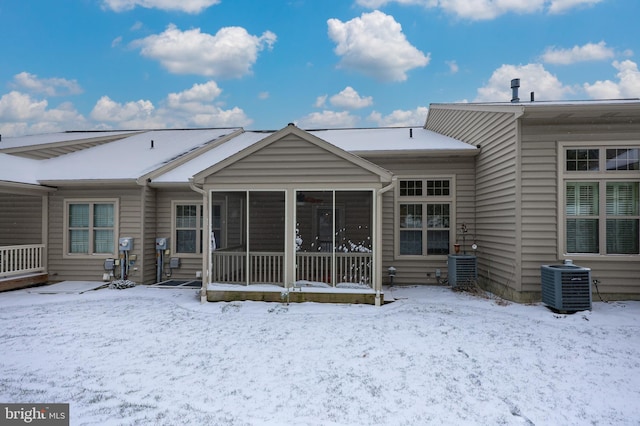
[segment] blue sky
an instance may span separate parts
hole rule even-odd
[[[423,125],[430,103],[505,101],[511,100],[510,79],[521,78],[520,98],[525,100],[533,90],[538,101],[640,97],[640,32],[637,20],[640,15],[639,0],[173,0],[0,0],[3,40],[0,45],[0,135],[13,136],[68,130],[217,127],[242,126],[248,129],[279,129],[292,122],[304,128],[367,127]]]

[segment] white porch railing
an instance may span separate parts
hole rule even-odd
[[[44,244],[34,244],[32,245],[0,246],[0,278],[8,277],[31,273],[45,272],[44,265]]]
[[[284,281],[284,253],[280,252],[251,252],[249,256],[250,266],[250,282],[282,285]],[[233,251],[217,251],[213,253],[212,259],[213,273],[212,277],[214,282],[235,283],[246,284],[246,253]]]
[[[349,253],[336,252],[336,279],[338,283],[357,283],[372,286],[372,253],[349,252]],[[296,279],[329,283],[332,281],[332,272],[331,268],[332,260],[332,253],[325,253],[296,252],[297,268]]]
[[[356,283],[372,286],[372,253],[346,253],[336,252],[336,279],[338,283]],[[284,285],[284,252],[251,252],[249,255],[250,283],[255,284],[263,283]],[[212,253],[212,282],[243,284],[247,284],[246,265],[246,253],[238,251],[227,251],[222,250]],[[303,280],[328,283],[332,283],[332,260],[334,253],[317,253],[297,252],[296,257],[296,280]]]

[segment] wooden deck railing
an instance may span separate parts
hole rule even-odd
[[[372,286],[372,253],[341,253],[337,252],[336,257],[336,279],[338,283],[356,283]],[[253,284],[266,283],[271,284],[284,285],[284,252],[250,252],[249,257],[250,272],[249,283]],[[246,265],[246,253],[238,251],[221,251],[214,252],[212,256],[212,282],[247,284]],[[332,260],[334,253],[319,253],[297,252],[296,257],[296,280],[303,280],[328,283],[332,283]]]
[[[0,278],[32,273],[45,272],[44,265],[44,244],[34,244],[32,245],[0,246]]]

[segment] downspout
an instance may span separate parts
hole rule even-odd
[[[210,222],[209,203],[207,191],[195,184],[193,178],[189,178],[189,185],[192,190],[202,195],[203,199],[203,216],[204,220],[203,229],[203,239],[206,239],[206,244],[203,240],[202,267],[202,284],[200,292],[200,299],[201,303],[207,302],[207,286],[210,275],[210,249],[211,245],[210,240]]]
[[[382,199],[384,194],[396,186],[397,176],[392,176],[391,182],[386,186],[379,189],[376,194],[376,235],[376,245],[375,256],[376,272],[375,289],[376,293],[375,300],[375,305],[379,307],[381,303],[382,275],[382,251],[380,247],[382,242]]]

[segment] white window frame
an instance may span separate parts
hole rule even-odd
[[[119,212],[119,200],[116,198],[72,198],[68,199],[64,199],[64,210],[63,214],[64,218],[63,235],[63,258],[69,258],[110,258],[115,257],[118,253]],[[88,246],[91,250],[94,246],[94,243],[93,208],[92,206],[98,204],[113,204],[114,213],[113,234],[114,243],[113,252],[109,253],[71,253],[69,249],[69,233],[70,229],[69,222],[69,207],[74,204],[88,204],[90,207],[88,233],[89,239]]]
[[[640,182],[640,170],[616,170],[606,171],[606,149],[640,149],[640,141],[590,141],[586,142],[574,141],[559,141],[557,153],[557,172],[558,240],[557,251],[559,259],[594,260],[638,261],[640,254],[610,254],[606,253],[607,242],[606,237],[606,187],[607,183],[624,182]],[[598,253],[568,253],[566,239],[566,185],[570,182],[594,182],[598,184],[599,203],[598,210],[598,217],[599,229],[598,233],[599,247]],[[566,171],[566,150],[581,149],[600,149],[599,171]]]
[[[202,216],[196,216],[197,221],[199,217],[200,222],[196,228],[196,253],[184,252],[177,252],[177,234],[178,228],[176,225],[177,213],[176,211],[178,206],[196,206],[197,211],[203,207],[203,202],[200,200],[172,200],[171,209],[171,252],[177,256],[198,258],[203,255],[204,248],[204,244],[209,244],[209,242],[204,235],[204,223],[207,219]],[[200,241],[202,237],[206,241]],[[199,250],[202,245],[203,250]],[[201,232],[197,232],[199,229]]]
[[[455,194],[456,182],[455,175],[412,175],[408,176],[398,176],[395,191],[394,214],[394,257],[397,259],[432,259],[436,260],[441,259],[446,259],[455,241],[456,223],[456,198]],[[423,220],[421,229],[422,233],[422,254],[418,255],[400,253],[401,230],[400,225],[400,208],[401,204],[421,204]],[[428,254],[428,240],[427,236],[429,230],[426,218],[427,214],[427,204],[449,204],[449,246],[447,254]],[[422,181],[422,186],[423,194],[420,196],[400,196],[400,181]],[[434,195],[427,195],[427,181],[437,181],[444,180],[449,181],[449,195],[444,196]]]

